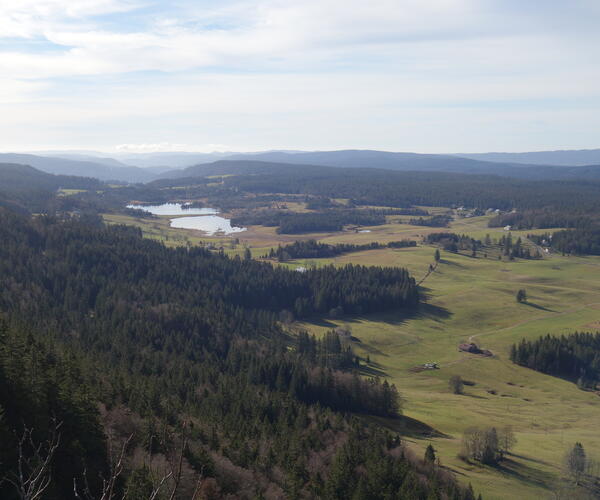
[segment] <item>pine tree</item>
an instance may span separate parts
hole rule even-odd
[[[428,463],[433,464],[435,461],[436,457],[435,450],[431,444],[429,444],[426,449],[424,457],[424,460]]]

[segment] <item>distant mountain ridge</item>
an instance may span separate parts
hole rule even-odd
[[[230,173],[238,174],[251,173],[261,164],[263,171],[269,164],[274,168],[294,165],[313,168],[318,167],[357,168],[373,168],[396,171],[412,171],[439,172],[501,176],[532,180],[566,180],[579,179],[600,180],[600,165],[581,167],[566,167],[487,162],[446,155],[422,155],[414,153],[389,153],[380,151],[358,150],[300,153],[273,152],[252,154],[237,154],[216,162],[204,163],[183,169],[166,172],[157,177],[164,179],[171,179]]]
[[[324,155],[336,154],[340,156],[346,156],[348,161],[360,161],[368,157],[378,155],[380,160],[386,156],[393,157],[397,162],[402,156],[406,160],[419,157],[456,157],[489,162],[554,166],[583,166],[600,164],[600,148],[596,149],[541,151],[514,153],[510,152],[426,154],[410,152],[392,152],[377,150],[361,150],[357,149],[347,150],[315,151],[287,150],[272,150],[256,152],[166,152],[134,153],[120,152],[111,154],[94,151],[48,151],[30,152],[35,155],[85,160],[99,163],[112,162],[112,166],[123,165],[140,167],[183,168],[196,164],[213,162],[222,159],[255,159],[267,161],[282,161],[296,155],[307,155],[318,158]]]
[[[176,185],[184,181],[191,181],[195,178],[216,175],[222,175],[231,174],[235,175],[272,174],[278,174],[284,171],[296,172],[299,170],[317,176],[320,172],[329,171],[336,168],[322,165],[311,165],[253,160],[226,160],[228,159],[195,165],[184,169],[174,170],[164,173],[152,183],[161,186]]]
[[[514,153],[499,152],[455,154],[454,156],[484,161],[508,163],[520,163],[559,166],[577,166],[600,165],[600,149],[587,149],[585,150],[567,150],[545,151]]]
[[[457,173],[494,175],[534,180],[588,179],[593,180],[600,179],[600,150],[539,152],[535,153],[494,153],[451,155],[368,150],[304,151],[270,151],[251,153],[198,153],[176,152],[152,153],[120,153],[114,158],[98,152],[47,152],[43,154],[0,153],[0,161],[29,165],[45,172],[60,175],[72,175],[92,177],[105,181],[115,181],[132,183],[152,181],[158,179],[178,178],[198,176],[201,169],[194,170],[194,166],[214,164],[219,161],[238,162],[261,162],[291,165],[304,165],[351,168],[374,168],[398,171],[451,172]],[[252,164],[229,164],[228,168],[233,169],[239,174]],[[565,162],[565,166],[551,163]],[[542,164],[542,160],[549,160]]]
[[[497,164],[490,162],[485,162],[444,155],[433,155],[413,153],[395,153],[372,150],[342,150],[338,151],[314,152],[271,152],[242,154],[234,154],[220,161],[237,162],[261,162],[275,164],[308,165],[319,166],[353,168],[376,168],[392,170],[403,170],[442,171],[468,173],[490,173],[489,168],[498,169]],[[162,178],[188,177],[190,172],[194,172],[196,165],[185,169],[166,172],[158,176]]]
[[[64,175],[86,177],[91,177],[105,181],[140,182],[147,182],[152,180],[157,173],[140,168],[125,165],[121,166],[113,166],[97,161],[92,161],[59,157],[42,156],[29,154],[13,153],[0,153],[0,162],[7,163],[26,165],[30,166],[47,173],[58,175]]]

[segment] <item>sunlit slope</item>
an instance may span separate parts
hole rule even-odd
[[[353,344],[356,352],[371,359],[371,368],[392,379],[406,398],[405,413],[432,426],[449,437],[432,439],[444,464],[456,471],[462,480],[469,481],[489,499],[528,498],[553,498],[553,489],[563,485],[562,461],[566,450],[577,441],[582,442],[590,458],[600,459],[600,438],[597,433],[600,416],[600,398],[593,393],[580,391],[573,383],[514,365],[508,358],[509,346],[523,338],[533,339],[548,333],[559,334],[592,329],[600,319],[600,259],[551,256],[541,261],[502,262],[495,259],[474,258],[442,252],[442,263],[423,285],[428,301],[419,315],[408,317],[391,314],[358,318],[344,318],[304,325],[317,334],[336,324],[349,323],[358,341]],[[497,469],[469,465],[457,458],[464,428],[476,426],[513,426],[519,440],[509,460]],[[346,255],[336,259],[336,263],[352,262],[370,265],[397,265],[407,267],[417,277],[424,273],[433,256],[433,247],[421,246],[415,249],[381,250]],[[458,343],[472,340],[494,353],[494,358],[483,358],[459,352]],[[456,373],[476,384],[466,387],[465,395],[452,395],[448,388],[448,379]],[[408,369],[426,362],[438,362],[441,369],[414,373]],[[529,297],[529,304],[518,304],[514,297],[519,288],[525,288]],[[455,231],[490,232],[474,221]],[[411,445],[421,454],[429,440],[411,439]]]

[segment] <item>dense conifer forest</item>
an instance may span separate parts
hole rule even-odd
[[[600,333],[576,333],[566,336],[556,336],[546,335],[533,342],[524,340],[520,343],[511,347],[510,359],[514,362],[523,366],[546,373],[576,381],[581,388],[594,388],[600,380]]]
[[[297,241],[289,245],[282,246],[280,245],[275,249],[272,248],[265,257],[274,258],[280,261],[285,261],[290,259],[313,258],[330,258],[347,253],[386,248],[404,248],[416,246],[416,241],[409,240],[395,241],[384,244],[376,242],[372,242],[367,244],[336,244],[332,245],[318,242],[312,239],[304,241]]]
[[[524,230],[536,228],[540,229],[561,227],[566,228],[570,228],[585,225],[596,218],[595,214],[582,209],[575,204],[571,209],[566,208],[558,210],[554,209],[547,209],[527,210],[502,214],[495,217],[489,222],[489,227],[503,227],[508,225],[515,230]]]
[[[239,226],[253,225],[278,226],[277,232],[281,234],[296,234],[327,231],[329,232],[342,230],[346,225],[361,226],[373,226],[385,224],[387,215],[412,215],[425,212],[417,209],[390,209],[386,210],[380,209],[341,209],[337,207],[329,210],[314,212],[299,213],[279,210],[264,210],[250,211],[240,214],[236,214],[232,219],[233,224]],[[426,221],[421,225],[427,225],[427,219],[420,218],[421,221]],[[441,225],[445,225],[446,221]]]
[[[586,226],[574,229],[558,231],[542,235],[532,235],[531,239],[539,244],[548,246],[563,254],[586,255],[600,255],[600,226]]]
[[[418,217],[420,218],[413,218],[409,220],[409,224],[422,226],[435,227],[447,227],[448,223],[453,219],[449,216],[443,215],[437,215],[429,218]]]
[[[271,493],[294,497],[348,498],[348,491],[361,492],[357,498],[369,498],[385,491],[390,498],[473,498],[472,491],[463,489],[438,468],[407,455],[398,438],[364,423],[349,413],[398,417],[402,402],[395,388],[384,381],[358,375],[361,364],[344,337],[332,331],[319,340],[304,333],[291,337],[276,320],[282,311],[300,316],[337,307],[353,312],[402,308],[409,311],[418,307],[418,293],[413,280],[405,270],[352,266],[295,272],[252,261],[233,259],[197,248],[168,249],[159,243],[142,239],[138,230],[122,227],[105,228],[98,219],[40,216],[33,218],[0,211],[0,268],[2,321],[0,359],[0,432],[4,445],[0,471],[7,480],[0,485],[1,498],[17,498],[18,466],[32,474],[40,462],[49,464],[40,473],[49,480],[44,498],[65,499],[88,490],[89,498],[99,498],[105,485],[100,477],[112,479],[113,492],[147,498],[160,484],[163,497],[191,498],[195,489],[208,499],[230,494],[244,499]]]
[[[56,198],[56,192],[60,189],[98,189],[105,187],[103,183],[95,179],[71,176],[57,175],[48,174],[24,165],[0,163],[0,205],[22,212],[33,211],[46,211],[49,206],[60,207],[61,200]]]
[[[530,181],[479,175],[453,174],[438,172],[399,172],[376,169],[350,169],[321,167],[319,171],[289,168],[274,169],[270,174],[238,175],[224,178],[220,189],[230,188],[251,193],[277,193],[308,194],[322,197],[351,199],[355,204],[394,207],[429,206],[463,206],[482,209],[495,208],[503,210],[552,208],[556,210],[597,209],[599,205],[600,183],[592,181]]]

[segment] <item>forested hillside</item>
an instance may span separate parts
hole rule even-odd
[[[198,167],[197,176],[235,174],[224,178],[217,188],[222,192],[228,188],[253,193],[281,193],[306,194],[323,197],[352,199],[358,204],[394,207],[409,207],[413,205],[438,206],[465,206],[482,209],[497,208],[504,210],[515,208],[566,207],[588,206],[598,207],[598,195],[600,191],[600,183],[591,181],[531,181],[483,175],[471,175],[442,172],[402,172],[370,168],[351,169],[302,165],[286,165],[262,162],[223,162]],[[194,184],[191,178],[183,180],[161,181],[156,186]]]
[[[17,164],[0,163],[0,202],[3,200],[14,207],[19,207],[23,210],[40,211],[47,210],[49,201],[54,201],[57,189],[97,189],[102,187],[103,183],[95,179],[81,177],[47,174],[29,166]]]
[[[0,405],[4,414],[0,431],[5,446],[0,472],[18,484],[17,464],[32,472],[39,442],[41,462],[48,458],[46,499],[73,498],[74,485],[82,492],[87,480],[92,498],[100,498],[101,477],[114,477],[113,488],[120,496],[125,489],[147,499],[157,487],[164,497],[191,498],[195,489],[208,499],[230,494],[240,498],[284,494],[289,497],[345,498],[357,490],[364,499],[386,492],[388,498],[473,498],[472,491],[460,489],[453,479],[427,463],[407,457],[398,439],[350,416],[345,412],[395,417],[400,413],[400,399],[395,387],[375,379],[358,377],[361,362],[337,333],[331,332],[320,340],[306,334],[290,337],[277,323],[277,314],[286,309],[299,316],[338,307],[354,312],[392,308],[413,311],[419,303],[414,281],[405,270],[348,266],[337,270],[331,267],[299,273],[256,262],[226,257],[197,248],[167,249],[160,243],[142,239],[138,230],[51,217],[26,218],[3,210],[0,214],[0,283],[0,309],[4,317],[0,355]],[[0,485],[1,498],[15,498],[15,488],[7,481]],[[20,463],[18,440],[31,432],[32,444],[24,443]],[[123,470],[114,467],[123,446]]]

